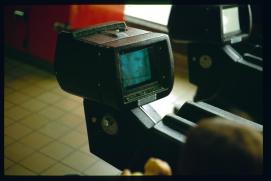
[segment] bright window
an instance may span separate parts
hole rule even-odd
[[[171,9],[171,5],[125,5],[125,9],[124,11],[126,18],[127,21],[132,21],[130,22],[136,23],[147,26],[151,26],[152,28],[156,28],[160,26],[161,29],[161,27],[165,27],[167,26],[170,13]]]

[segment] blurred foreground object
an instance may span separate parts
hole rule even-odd
[[[187,141],[184,147],[184,151],[183,158],[180,164],[180,173],[183,174],[262,174],[263,150],[263,138],[261,133],[249,127],[243,125],[235,124],[226,120],[215,118],[212,119],[206,119],[200,122],[196,128],[191,129],[187,136]]]
[[[150,158],[146,163],[144,167],[144,174],[140,172],[133,172],[133,173],[128,169],[124,169],[122,175],[125,176],[138,176],[142,175],[147,176],[158,176],[156,175],[170,176],[172,175],[172,171],[168,163],[160,159],[156,158]]]

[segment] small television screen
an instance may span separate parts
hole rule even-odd
[[[137,85],[145,83],[151,80],[152,78],[150,56],[149,48],[144,48],[144,49],[128,52],[121,54],[120,55],[120,68],[122,83],[123,88],[127,89],[135,87]]]
[[[240,27],[239,16],[238,7],[230,7],[232,8],[228,8],[222,9],[222,18],[223,34],[226,35],[226,34],[240,32]]]

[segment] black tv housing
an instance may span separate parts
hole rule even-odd
[[[233,4],[233,5],[173,5],[171,11],[169,19],[168,28],[169,34],[173,39],[196,43],[200,42],[201,43],[221,44],[230,43],[234,43],[242,41],[250,36],[252,29],[252,16],[251,9],[250,5],[237,5]],[[224,21],[228,18],[229,24]]]
[[[149,103],[166,96],[171,92],[173,86],[174,76],[174,65],[172,52],[169,37],[165,34],[146,31],[126,26],[125,22],[111,22],[79,30],[63,31],[59,33],[57,43],[55,61],[55,70],[57,79],[62,89],[70,93],[115,109],[132,108]],[[125,60],[133,61],[137,61],[136,54],[143,54],[149,56],[143,60],[148,63],[149,67],[149,75],[145,76],[140,83],[127,82],[128,81],[127,75],[121,66]],[[139,71],[138,69],[137,75],[142,69],[143,65]],[[133,55],[130,59],[126,58]],[[132,74],[137,71],[131,71]]]

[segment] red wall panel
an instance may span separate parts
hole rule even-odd
[[[51,6],[38,5],[40,6],[32,6],[31,9],[29,20],[29,29],[30,33],[29,40],[29,50],[32,56],[40,58],[51,62],[55,61],[54,60],[55,50],[57,38],[57,33],[55,29],[54,28],[54,24],[55,22],[59,22],[68,23],[69,15],[69,6],[67,5],[63,5],[59,6],[55,5],[54,6],[50,5]]]
[[[55,50],[57,38],[57,33],[53,26],[55,22],[63,23],[68,25],[72,28],[80,28],[99,23],[102,23],[108,21],[124,21],[124,5],[40,5],[18,6],[12,5],[14,6],[6,6],[4,10],[4,29],[5,43],[10,46],[22,52],[28,53],[34,57],[53,63],[55,54]],[[20,10],[26,13],[22,17],[13,15],[15,10]]]
[[[101,23],[109,21],[124,21],[124,5],[73,5],[71,6],[70,17],[70,26],[73,28],[80,28],[95,24]]]
[[[27,32],[28,28],[28,16],[29,8],[26,6],[6,6],[4,9],[4,37],[6,44],[20,51],[24,52],[28,52],[27,43],[28,36]],[[17,16],[14,14],[15,10],[24,12],[24,16]]]

